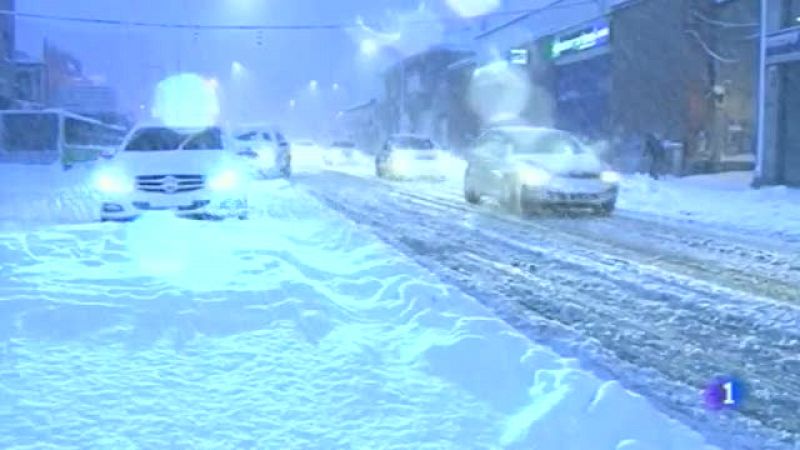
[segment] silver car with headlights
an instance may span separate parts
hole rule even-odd
[[[492,197],[519,213],[543,207],[567,207],[590,208],[601,214],[612,214],[616,205],[620,175],[609,168],[593,151],[568,132],[556,129],[522,126],[506,126],[489,129],[478,139],[468,155],[468,163],[464,179],[464,195],[467,202],[478,203],[485,197]]]
[[[397,134],[389,137],[375,158],[375,171],[377,176],[383,178],[427,178],[440,179],[444,177],[447,162],[443,150],[427,137],[407,134]]]
[[[150,211],[164,210],[171,211],[180,216],[248,218],[247,191],[247,174],[242,162],[229,148],[227,136],[220,127],[182,128],[159,126],[146,126],[134,129],[122,145],[122,149],[113,160],[101,164],[94,176],[95,186],[101,195],[102,203],[100,215],[102,220],[130,220]]]

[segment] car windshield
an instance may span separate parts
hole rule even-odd
[[[212,127],[198,131],[190,131],[160,127],[142,129],[135,132],[125,147],[125,151],[143,151],[188,150],[219,150],[223,148],[221,133],[221,129]]]
[[[567,133],[555,131],[531,129],[522,129],[518,130],[510,130],[505,132],[511,139],[514,144],[514,153],[518,155],[539,155],[574,154],[574,155],[586,153],[584,146],[574,137]]]
[[[743,450],[800,450],[800,0],[0,0],[0,450],[117,449]]]
[[[405,148],[417,150],[430,150],[434,149],[434,143],[429,139],[419,137],[409,136],[396,136],[391,139],[390,142],[392,146],[400,148]]]

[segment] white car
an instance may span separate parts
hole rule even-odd
[[[485,197],[492,197],[507,205],[512,211],[523,212],[530,207],[567,207],[590,208],[604,215],[611,214],[615,208],[619,189],[620,175],[612,170],[589,148],[568,132],[556,129],[522,126],[498,126],[488,130],[479,138],[469,155],[464,181],[464,193],[467,203],[478,203]]]
[[[285,178],[290,178],[292,171],[292,157],[289,144],[281,131],[276,127],[264,125],[238,126],[234,138],[237,155],[246,159],[249,167],[254,170],[257,175],[263,178],[278,176]]]
[[[237,157],[228,144],[229,140],[221,128],[215,126],[203,128],[179,128],[160,126],[144,126],[135,128],[125,140],[115,158],[104,163],[95,177],[95,185],[102,195],[101,220],[106,221],[131,220],[149,211],[170,210],[179,216],[248,218],[247,194],[247,176],[241,160]]]
[[[375,158],[375,171],[377,176],[383,178],[431,178],[444,179],[450,159],[445,152],[431,139],[424,136],[405,134],[397,134],[389,137]]]

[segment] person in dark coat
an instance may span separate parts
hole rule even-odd
[[[658,179],[664,163],[665,155],[665,149],[662,142],[654,133],[647,133],[645,140],[645,154],[649,161],[649,175],[654,179]]]

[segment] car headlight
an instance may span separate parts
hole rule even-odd
[[[215,175],[209,178],[208,183],[209,188],[213,190],[228,190],[236,188],[239,184],[240,181],[239,176],[235,170],[226,170]]]
[[[522,184],[530,186],[543,186],[548,184],[552,179],[552,175],[543,169],[535,168],[525,168],[518,171],[519,178]]]
[[[601,181],[608,184],[618,184],[621,180],[621,176],[619,173],[612,171],[603,171],[600,176]]]
[[[133,181],[129,178],[121,174],[113,173],[100,173],[95,180],[95,187],[100,191],[107,194],[126,194],[132,192],[134,187]]]
[[[403,155],[399,155],[395,154],[390,157],[390,162],[392,167],[396,169],[402,170],[408,168],[409,164],[409,158]]]

